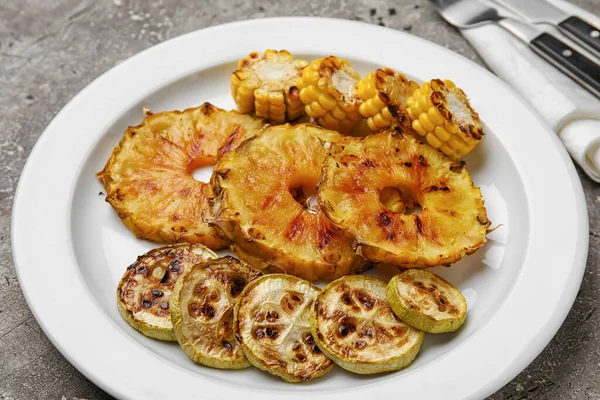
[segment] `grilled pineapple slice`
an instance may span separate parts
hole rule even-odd
[[[475,251],[485,243],[487,230],[490,225],[479,188],[474,186],[464,163],[448,159],[435,149],[419,142],[409,134],[405,135],[397,128],[363,138],[350,140],[340,145],[333,145],[331,150],[332,156],[327,158],[324,164],[324,175],[319,187],[319,202],[329,219],[337,226],[354,236],[358,243],[361,254],[372,261],[389,263],[402,267],[425,267],[450,264]],[[411,208],[420,208],[421,213],[411,213]]]
[[[361,115],[367,119],[367,124],[370,130],[376,132],[386,129],[393,125],[400,124],[400,125],[411,124],[406,110],[407,104],[407,100],[419,87],[417,83],[406,78],[402,73],[387,68],[385,69],[378,69],[374,72],[370,73],[358,83],[357,87],[359,96],[363,101],[359,108]]]
[[[249,361],[255,366],[272,374],[288,382],[304,382],[326,374],[333,366],[332,362],[323,354],[317,346],[309,328],[309,309],[320,290],[308,282],[290,275],[278,274],[271,274],[259,278],[248,284],[240,296],[234,310],[234,322],[235,336]]]
[[[289,121],[293,121],[304,115],[304,106],[299,97],[298,84],[302,75],[302,71],[308,63],[303,60],[297,59],[287,50],[278,51],[269,49],[263,54],[253,52],[238,62],[238,69],[231,76],[231,89],[232,95],[240,112],[245,113],[254,113],[259,117],[265,118],[274,124],[280,124]]]
[[[118,285],[117,292],[117,302],[119,311],[122,316],[132,327],[148,337],[169,341],[176,341],[171,320],[170,300],[174,284],[185,270],[198,263],[218,257],[215,253],[202,245],[181,243],[158,248],[138,257],[137,261],[129,266]]]
[[[240,369],[251,366],[234,338],[233,327],[233,309],[238,297],[247,284],[263,274],[231,257],[225,257],[220,259],[212,260],[197,264],[189,269],[175,285],[171,299],[171,314],[175,335],[182,349],[194,362],[215,368],[224,369]]]
[[[140,125],[128,128],[103,169],[98,175],[106,190],[106,201],[112,205],[124,223],[137,237],[163,243],[180,242],[201,243],[215,250],[229,246],[227,240],[218,236],[217,232],[202,221],[201,214],[208,206],[205,192],[207,184],[194,179],[190,173],[197,167],[214,164],[218,154],[232,149],[243,140],[256,134],[263,126],[263,121],[248,115],[242,115],[234,111],[224,111],[206,102],[202,106],[182,111],[164,112],[148,116]]]
[[[386,292],[388,302],[398,317],[415,328],[431,333],[439,333],[455,331],[460,328],[466,319],[467,311],[467,304],[465,299],[457,288],[439,276],[431,272],[424,270],[409,269],[393,277],[388,284]]]
[[[350,241],[341,230],[331,224],[320,209],[310,206],[310,192],[314,192],[321,173],[321,167],[327,151],[323,143],[342,139],[338,133],[311,124],[300,124],[295,126],[285,125],[268,127],[259,135],[241,145],[238,149],[225,154],[216,164],[211,179],[211,183],[215,197],[210,199],[213,209],[213,215],[208,221],[233,241],[232,248],[240,258],[255,267],[266,272],[284,272],[309,280],[330,279],[364,270],[367,266],[363,258],[355,254]]]
[[[424,337],[424,333],[401,321],[393,312],[386,300],[386,283],[380,279],[364,276],[345,276],[327,285],[317,297],[311,310],[310,317],[311,331],[320,349],[333,361],[346,370],[360,374],[371,374],[398,370],[407,367],[417,356]]]

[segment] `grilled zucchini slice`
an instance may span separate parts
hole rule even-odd
[[[327,285],[317,297],[311,310],[310,317],[311,331],[323,353],[342,368],[358,374],[371,374],[399,370],[406,367],[414,360],[420,349],[424,333],[401,321],[393,312],[386,300],[386,282],[372,277],[353,275],[340,278]]]
[[[184,352],[195,362],[210,367],[222,369],[241,369],[251,366],[235,340],[233,329],[233,310],[235,302],[246,285],[263,274],[231,256],[218,259],[207,261],[193,266],[177,283],[174,288],[171,302],[172,306],[171,316],[176,338]]]
[[[248,284],[240,296],[234,310],[234,324],[235,336],[249,361],[258,368],[266,371],[288,382],[304,382],[322,376],[332,368],[333,364],[318,348],[309,328],[309,309],[320,290],[308,282],[293,276],[284,274],[272,274],[263,276]]]
[[[120,281],[117,290],[117,302],[119,311],[122,316],[132,327],[148,337],[169,341],[176,341],[171,321],[170,300],[172,291],[175,283],[185,270],[198,263],[219,257],[203,245],[182,243],[158,248],[138,257],[136,262],[130,265]]]
[[[467,304],[465,299],[457,288],[439,276],[431,272],[424,270],[409,269],[393,277],[388,284],[386,292],[388,302],[398,317],[415,328],[431,333],[453,332],[459,329],[465,321],[467,312]]]

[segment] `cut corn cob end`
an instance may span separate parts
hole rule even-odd
[[[387,68],[385,69],[378,69],[374,72],[370,73],[362,80],[357,84],[358,94],[362,101],[359,111],[363,117],[367,119],[367,123],[370,130],[374,132],[383,130],[395,125],[403,125],[407,119],[406,102],[418,87],[416,83],[406,78],[402,73]]]
[[[478,115],[471,106],[465,93],[450,80],[443,80],[435,79],[423,84],[407,101],[407,110],[412,123],[412,128],[432,146],[440,150],[451,158],[459,159],[467,154],[479,143],[483,136],[483,127]]]
[[[262,54],[253,52],[238,62],[238,69],[231,76],[231,93],[240,113],[253,113],[257,116],[268,120],[275,125],[295,120],[304,115],[304,104],[300,101],[298,85],[302,75],[302,71],[308,64],[305,60],[295,59],[292,54],[286,50],[277,51],[269,49]]]
[[[326,128],[343,132],[347,132],[355,127],[362,119],[359,110],[361,101],[357,94],[357,85],[361,76],[350,65],[349,61],[333,56],[315,60],[304,69],[300,83],[300,99],[305,106],[305,112],[320,125]]]

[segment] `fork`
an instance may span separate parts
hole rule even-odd
[[[512,18],[502,16],[498,13],[498,9],[480,0],[430,0],[444,19],[453,26],[463,29],[472,28],[488,24],[497,24],[513,34],[528,45],[530,49],[600,99],[600,66],[572,48],[554,36],[531,25]]]

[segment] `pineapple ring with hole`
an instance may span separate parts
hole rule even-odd
[[[340,229],[333,226],[320,209],[310,204],[310,191],[314,192],[321,174],[321,166],[327,154],[324,142],[342,140],[342,135],[311,124],[299,124],[294,126],[286,125],[268,127],[260,134],[224,156],[217,163],[210,179],[215,197],[210,198],[213,214],[208,221],[233,242],[232,248],[240,258],[256,268],[266,272],[285,272],[308,280],[333,279],[345,274],[361,272],[368,267],[366,261],[354,252],[351,241]]]
[[[177,282],[173,290],[171,305],[171,317],[176,338],[184,352],[195,362],[210,367],[222,369],[242,369],[251,366],[235,339],[233,329],[233,308],[241,292],[248,283],[263,274],[232,257],[225,257],[208,261],[192,266]]]
[[[341,367],[349,371],[360,374],[372,374],[398,370],[409,366],[417,355],[425,334],[402,321],[393,312],[386,300],[386,283],[380,279],[364,276],[345,276],[327,285],[317,297],[311,310],[310,319],[312,333],[320,349],[333,361]]]
[[[174,285],[185,270],[198,263],[219,257],[203,245],[182,243],[154,249],[138,257],[135,263],[130,265],[120,281],[117,290],[117,303],[120,314],[134,329],[149,337],[161,340],[176,341],[171,320],[170,301]]]
[[[316,344],[309,327],[309,309],[320,290],[308,282],[293,276],[282,274],[271,274],[259,278],[248,284],[240,296],[234,310],[234,324],[235,336],[249,361],[256,367],[279,377],[287,382],[304,382],[326,374],[333,366],[332,362],[324,355]]]
[[[386,291],[387,299],[391,307],[398,317],[415,328],[431,333],[439,333],[456,331],[463,325],[467,314],[467,304],[465,299],[457,288],[439,276],[431,272],[424,270],[409,269],[393,277],[388,284]]]
[[[128,128],[107,162],[103,170],[97,174],[106,189],[106,201],[112,205],[124,223],[137,237],[163,243],[182,242],[201,243],[215,250],[227,247],[229,242],[219,236],[216,231],[201,220],[201,213],[209,207],[206,197],[207,184],[193,179],[192,172],[195,168],[214,164],[218,155],[234,148],[242,141],[256,134],[264,125],[262,120],[233,111],[225,111],[205,102],[202,106],[181,111],[164,112],[148,116],[140,125]]]
[[[342,144],[332,146],[331,155],[325,161],[322,181],[319,186],[319,202],[327,216],[333,223],[353,236],[359,245],[358,251],[367,259],[396,265],[400,267],[419,268],[450,264],[475,251],[486,243],[487,230],[490,225],[479,188],[474,185],[464,163],[448,159],[435,149],[420,142],[409,134],[404,135],[398,127],[393,130],[349,140]],[[409,213],[412,207],[421,209],[421,213]],[[396,191],[397,196],[390,196],[389,191]]]

